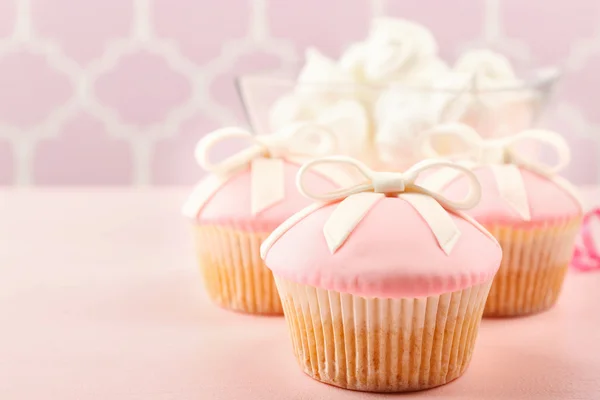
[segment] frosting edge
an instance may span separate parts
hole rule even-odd
[[[294,214],[277,227],[263,242],[260,247],[260,255],[262,260],[264,261],[270,248],[290,229],[309,215],[328,204],[324,202],[322,203],[314,203],[308,206]]]

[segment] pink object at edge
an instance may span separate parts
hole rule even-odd
[[[251,231],[257,230],[264,231],[271,231],[296,212],[311,204],[312,200],[306,198],[298,192],[295,184],[296,174],[299,169],[299,165],[285,160],[284,165],[285,187],[285,199],[277,203],[256,215],[252,215],[250,206],[251,202],[251,174],[249,168],[237,174],[222,185],[214,195],[210,197],[198,214],[198,222],[203,223],[212,223],[220,225],[232,225],[242,230]],[[328,179],[315,173],[309,173],[306,178],[308,185],[316,190],[323,191],[330,191],[337,187]]]
[[[489,167],[480,167],[474,170],[482,186],[482,197],[478,205],[465,212],[481,223],[494,223],[499,222],[504,223],[530,226],[534,223],[541,223],[575,217],[582,214],[581,207],[573,197],[557,184],[537,174],[525,169],[520,169],[526,189],[531,213],[531,221],[524,221],[518,213],[500,197],[496,181]],[[458,199],[465,195],[468,189],[467,182],[464,178],[459,178],[453,182],[447,185],[444,194],[452,199]]]
[[[576,246],[572,263],[571,264],[572,267],[581,271],[588,271],[600,269],[600,254],[597,249],[591,228],[592,219],[600,219],[600,208],[596,208],[585,214],[580,235],[581,239],[581,243]]]
[[[374,206],[354,229],[342,247],[333,254],[328,250],[322,227],[338,204],[327,205],[310,214],[288,230],[274,243],[265,256],[265,263],[275,274],[298,283],[364,296],[387,297],[395,298],[428,296],[458,290],[484,282],[493,277],[499,267],[502,253],[498,244],[473,224],[458,216],[451,215],[462,235],[450,255],[446,255],[439,246],[430,229],[412,206],[402,199],[384,197]]]

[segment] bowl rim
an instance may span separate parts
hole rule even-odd
[[[279,86],[286,91],[291,92],[297,88],[296,73],[289,69],[275,69],[273,70],[237,75],[234,79],[234,86],[246,120],[253,132],[268,132],[269,130],[256,114],[251,102],[252,92],[248,88],[254,85],[266,85],[271,88]],[[528,78],[519,80],[516,84],[484,89],[471,88],[467,90],[473,95],[483,97],[487,95],[506,94],[515,94],[534,95],[539,97],[543,103],[547,103],[552,97],[558,82],[564,74],[564,68],[557,66],[549,66],[528,70]],[[433,86],[415,85],[409,85],[401,83],[384,84],[360,83],[361,82],[346,84],[323,82],[302,82],[301,87],[326,87],[329,91],[337,89],[351,92],[363,87],[366,91],[380,92],[391,89],[404,90],[417,94],[444,94],[458,96],[465,94],[465,89],[442,88]],[[540,115],[536,115],[533,119],[538,119]],[[543,105],[538,112],[542,113]]]
[[[347,88],[364,88],[369,90],[380,91],[392,88],[438,93],[459,94],[465,90],[423,84],[413,84],[398,82],[394,82],[381,84],[357,82],[349,83],[315,82],[304,82],[298,83],[296,79],[296,71],[288,69],[275,69],[254,73],[242,74],[235,76],[235,85],[242,95],[245,83],[250,80],[254,83],[264,83],[292,88],[299,84],[304,87],[310,87]],[[525,77],[507,85],[490,88],[474,88],[470,91],[475,94],[485,94],[520,91],[544,91],[551,90],[564,74],[564,68],[557,65],[553,65],[526,71]]]

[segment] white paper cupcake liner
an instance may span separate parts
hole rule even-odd
[[[260,256],[260,245],[271,232],[247,232],[232,228],[213,225],[199,225],[195,227],[197,253],[200,268],[209,297],[216,303],[224,308],[248,313],[263,314],[276,314],[281,315],[283,311],[271,271],[265,266]]]
[[[497,239],[503,250],[503,256],[500,268],[493,282],[484,312],[484,317],[504,317],[524,315],[540,312],[550,308],[557,302],[568,267],[572,258],[575,241],[580,228],[581,220],[577,218],[552,224],[547,224],[527,229],[517,229],[507,226],[486,224],[485,226]]]
[[[275,277],[290,332],[295,355],[303,371],[316,380],[344,388],[355,390],[379,392],[396,392],[422,390],[445,384],[461,376],[470,362],[486,298],[492,281],[459,291],[430,297],[393,299],[385,298],[367,298],[294,283]]]

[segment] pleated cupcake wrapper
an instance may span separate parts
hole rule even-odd
[[[395,392],[420,390],[442,385],[459,377],[465,370],[470,362],[486,298],[492,281],[459,291],[430,297],[394,299],[380,298],[367,298],[294,283],[275,276],[291,336],[295,355],[303,371],[316,380],[348,389],[379,392]]]
[[[211,225],[199,225],[195,227],[196,233],[196,242],[199,264],[208,294],[213,301],[225,308],[243,312],[261,314],[282,314],[283,310],[271,271],[264,264],[260,256],[260,245],[271,232],[248,232],[226,227]]]
[[[541,225],[534,228],[520,229],[499,225],[483,224],[494,235],[499,242],[503,250],[503,256],[500,268],[493,282],[484,312],[484,317],[497,317],[525,315],[542,311],[552,307],[558,299],[567,270],[572,257],[575,240],[580,228],[581,220],[578,218],[570,220]]]

